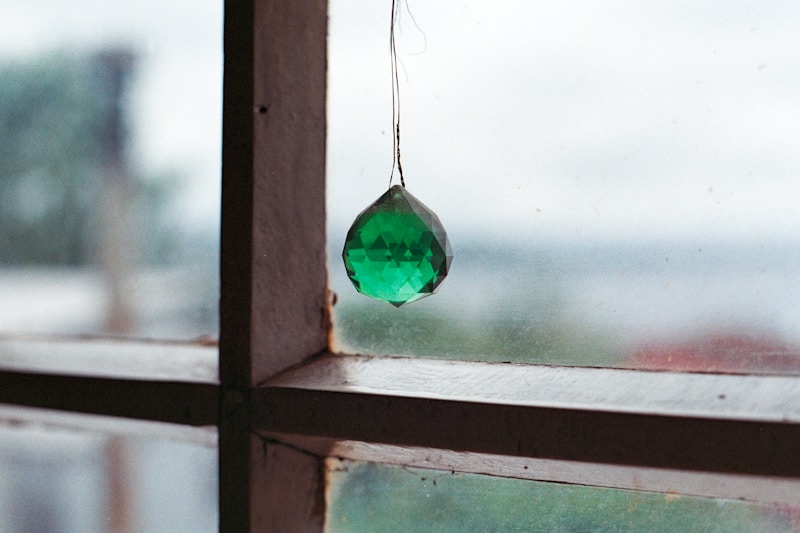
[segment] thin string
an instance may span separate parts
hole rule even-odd
[[[400,104],[399,83],[398,62],[396,44],[396,34],[395,29],[399,15],[399,6],[396,0],[392,0],[392,11],[390,27],[390,56],[392,83],[392,114],[393,136],[393,159],[392,168],[390,173],[389,186],[391,188],[396,168],[398,172],[401,185],[405,188],[405,183],[401,161],[400,146]]]

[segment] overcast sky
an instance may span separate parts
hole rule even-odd
[[[0,53],[3,59],[18,59],[67,50],[94,51],[106,46],[121,46],[131,48],[139,58],[130,94],[128,114],[132,132],[131,163],[145,174],[175,173],[186,180],[181,202],[175,208],[175,220],[213,231],[218,225],[221,121],[222,45],[222,2],[217,0],[37,0],[28,3],[16,0],[0,0]]]
[[[675,1],[558,2],[409,0],[408,4],[424,37],[404,12],[400,32],[400,53],[405,69],[401,82],[403,160],[409,189],[440,214],[445,223],[464,231],[511,229],[519,234],[547,239],[622,238],[712,238],[761,240],[796,234],[800,226],[800,210],[795,208],[800,166],[800,36],[800,5],[795,2]],[[391,121],[387,44],[387,2],[337,1],[332,6],[331,53],[330,196],[333,202],[354,210],[348,199],[356,195],[363,204],[382,190],[391,160],[391,140],[385,133]]]
[[[800,209],[796,208],[800,162],[800,36],[800,4],[792,1],[563,1],[407,0],[419,29],[404,9],[399,27],[403,160],[409,190],[438,212],[452,234],[509,233],[548,240],[692,238],[766,240],[796,235],[800,229]],[[66,47],[92,48],[105,43],[132,45],[142,58],[133,98],[135,158],[146,170],[177,170],[194,180],[178,213],[198,222],[215,219],[218,199],[221,62],[221,2],[201,0],[38,0],[34,2],[0,0],[0,48],[6,58]],[[335,0],[331,3],[329,181],[331,227],[339,229],[386,189],[392,156],[388,30],[390,0]]]

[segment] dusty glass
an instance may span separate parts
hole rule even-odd
[[[389,6],[337,0],[331,3],[328,185],[331,281],[338,298],[335,314],[337,348],[350,352],[562,364],[732,372],[800,373],[800,281],[796,168],[800,168],[800,79],[796,54],[800,10],[792,2],[610,2],[403,2],[398,24],[403,165],[409,190],[438,213],[451,238],[455,256],[450,273],[435,295],[397,310],[359,296],[347,282],[340,257],[346,229],[357,213],[387,189],[392,161]]]
[[[692,497],[529,481],[364,463],[341,463],[331,470],[327,525],[329,531],[339,533],[378,530],[388,532],[536,531],[559,532],[591,531],[596,532],[629,532],[638,531],[661,532],[687,531],[704,532],[791,532],[800,525],[800,509],[784,506],[771,506],[731,500]]]

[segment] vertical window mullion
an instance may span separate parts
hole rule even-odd
[[[324,509],[319,505],[321,460],[266,441],[251,431],[250,389],[282,370],[326,349],[329,328],[325,239],[325,120],[327,2],[323,0],[247,0],[225,3],[225,68],[224,72],[221,296],[220,307],[220,375],[222,387],[219,434],[220,472],[220,527],[221,531],[322,530]]]

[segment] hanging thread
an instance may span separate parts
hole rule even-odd
[[[390,55],[392,86],[392,114],[393,136],[393,160],[389,183],[390,188],[391,187],[396,168],[398,172],[401,185],[405,188],[405,183],[401,161],[400,144],[400,103],[398,63],[396,43],[396,24],[399,17],[399,5],[396,0],[392,0],[392,12],[390,26]]]
[[[393,159],[388,190],[358,215],[348,231],[342,255],[347,274],[356,290],[362,294],[391,304],[397,307],[431,295],[446,277],[453,259],[453,252],[445,230],[437,215],[409,192],[406,188],[401,161],[400,136],[399,62],[396,43],[396,28],[399,18],[399,4],[405,0],[392,0],[392,13],[390,29],[390,51],[392,83]],[[399,175],[400,185],[392,185],[396,169]],[[418,28],[413,16],[408,10],[411,19]]]

